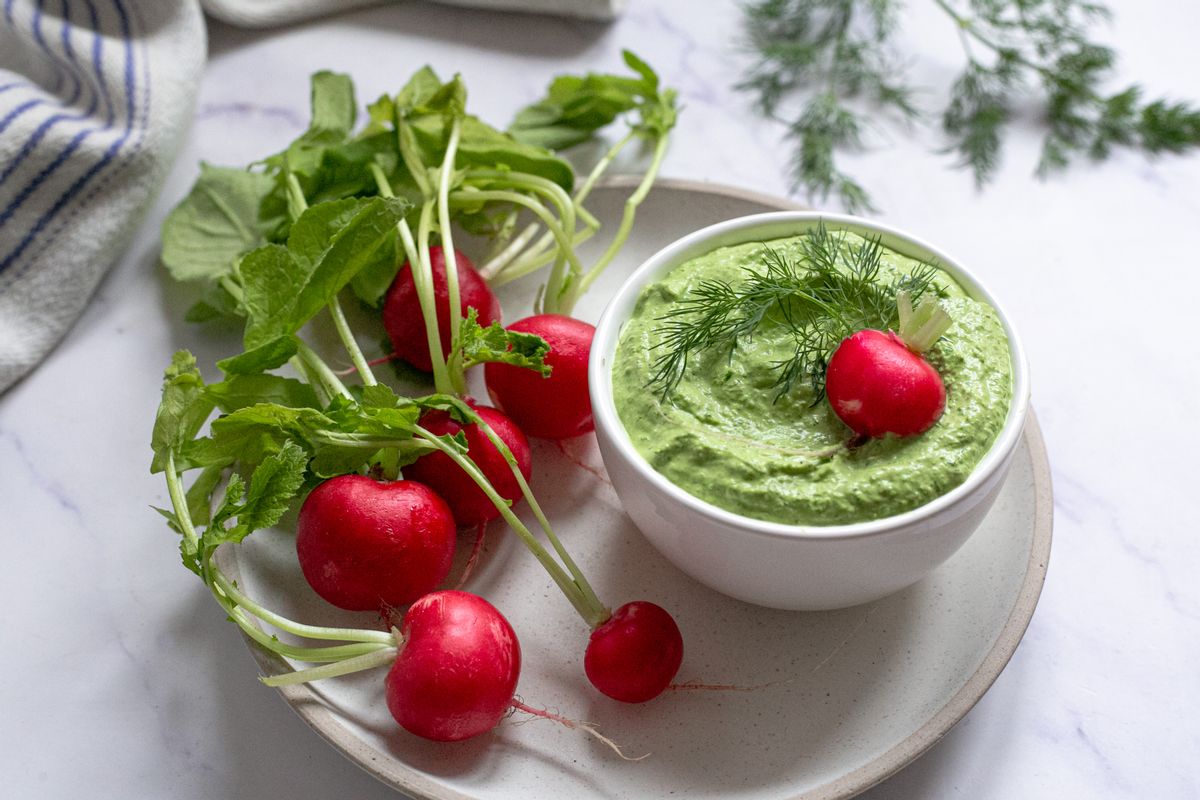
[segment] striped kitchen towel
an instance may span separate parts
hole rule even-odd
[[[43,357],[79,315],[105,272],[121,256],[172,162],[191,115],[205,56],[204,24],[196,0],[4,0],[0,31],[0,392],[12,384]]]

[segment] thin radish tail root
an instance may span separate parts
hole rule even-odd
[[[368,366],[372,367],[387,363],[401,358],[398,353],[390,353],[381,357],[366,362]],[[335,370],[333,373],[339,377],[347,377],[357,373],[357,368],[353,366],[342,370]]]
[[[560,724],[569,729],[581,731],[595,738],[613,751],[617,756],[626,761],[637,762],[649,757],[650,752],[637,757],[627,756],[616,742],[600,733],[594,724],[570,719],[544,709],[533,708],[515,697],[511,704],[513,709]]]
[[[470,554],[459,579],[454,588],[457,590],[461,590],[471,576],[480,556],[486,533],[487,523],[483,522],[478,524],[476,531],[476,537]]]
[[[589,473],[611,488],[612,484],[611,481],[605,473],[587,464],[568,450],[562,440],[555,440],[555,444],[560,453],[571,463]]]

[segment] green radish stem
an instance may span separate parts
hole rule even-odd
[[[423,313],[427,344],[430,349],[431,363],[435,386],[440,391],[454,391],[445,357],[442,352],[438,324],[435,295],[432,283],[432,267],[427,260],[422,260],[422,253],[417,247],[407,221],[402,221],[398,228],[410,267],[419,303],[423,309],[428,309],[428,313]],[[428,247],[424,251],[424,258],[428,259]]]
[[[365,386],[376,386],[377,381],[369,364],[358,345],[345,317],[340,301],[335,295],[328,306],[339,337],[343,343],[352,362],[362,381]]]
[[[657,140],[651,162],[639,185],[626,201],[621,221],[616,234],[606,250],[592,267],[574,287],[569,287],[564,301],[558,307],[559,313],[570,314],[579,297],[587,290],[609,264],[623,246],[631,231],[638,206],[642,203],[652,187],[666,152],[669,139],[665,136]]]
[[[556,251],[545,252],[535,251],[530,251],[514,261],[489,282],[491,286],[496,287],[504,285],[541,269],[559,256]],[[589,227],[578,233],[572,241],[572,245],[576,247],[591,239],[599,229]]]
[[[411,439],[394,439],[366,434],[338,433],[319,431],[314,431],[310,435],[314,442],[321,442],[341,447],[355,448],[367,450],[396,449],[406,454],[427,452],[432,449],[426,443],[415,441]]]
[[[244,303],[244,289],[241,284],[237,282],[232,275],[225,275],[218,280],[218,284],[228,292],[232,296],[239,307]]]
[[[627,144],[637,136],[637,130],[631,130],[613,145],[597,163],[576,193],[575,202],[580,204],[584,202],[599,179]]]
[[[326,388],[319,380],[303,359],[298,355],[294,355],[289,359],[288,363],[301,378],[312,387],[321,405],[327,405],[332,399]]]
[[[340,379],[315,351],[302,340],[298,340],[298,346],[297,355],[330,397],[341,396],[349,399],[353,399],[352,395]]]
[[[583,204],[598,181],[620,152],[637,134],[632,130],[613,145],[597,163],[575,194],[572,201],[577,213],[584,219],[589,238],[600,226],[599,221],[584,209]],[[537,269],[553,259],[545,253],[554,239],[548,230],[534,246],[518,260],[524,264],[519,275],[509,276],[504,274],[502,282],[507,282]],[[524,233],[532,234],[536,228],[536,223],[531,223]],[[503,269],[503,264],[493,272],[499,277]],[[529,262],[537,265],[529,268]],[[583,240],[576,239],[576,244]]]
[[[437,195],[438,224],[441,237],[447,287],[448,311],[450,326],[450,360],[455,363],[455,369],[448,369],[450,380],[455,393],[463,393],[466,389],[464,372],[457,357],[461,335],[461,300],[456,257],[453,243],[449,207],[449,191],[461,129],[461,117],[456,116],[453,120],[445,154],[439,176]],[[428,260],[428,235],[423,231],[420,242],[422,255]],[[427,319],[430,312],[437,313],[432,305],[424,308]],[[423,208],[421,219],[424,224],[425,213]],[[440,353],[440,338],[438,348]]]
[[[406,254],[419,302],[423,312],[427,343],[429,348],[435,387],[439,393],[452,393],[454,388],[441,347],[435,298],[432,283],[432,268],[428,260],[428,213],[431,208],[427,203],[422,209],[421,222],[425,231],[423,237],[419,226],[418,236],[422,236],[425,243],[423,250],[417,246],[407,220],[402,219],[396,226]],[[374,162],[369,167],[382,197],[389,198],[394,197],[394,193],[381,167]]]
[[[602,603],[580,569],[556,535],[520,469],[515,457],[507,445],[495,432],[467,403],[454,396],[436,396],[427,399],[450,404],[480,429],[505,459],[535,517],[569,574],[570,590],[564,588],[557,574],[563,568],[551,559],[547,562],[540,553],[548,559],[550,555],[534,540],[521,537],[556,580],[590,626],[594,628],[606,621],[611,613]],[[515,519],[528,534],[528,530],[512,513],[507,502],[497,494],[477,468],[473,471],[463,466],[467,473],[485,493],[511,526]],[[450,455],[461,467],[465,457]],[[573,598],[576,591],[582,596],[583,607]]]
[[[338,298],[334,295],[328,305],[336,332],[365,386],[372,386],[378,383],[348,324]],[[293,219],[297,218],[308,208],[308,204],[298,180],[294,174],[288,171],[287,178],[289,211],[293,213]]]
[[[582,267],[571,247],[571,240],[562,227],[542,204],[517,192],[498,190],[461,190],[450,194],[450,201],[471,204],[490,201],[507,202],[522,206],[534,213],[551,232],[558,245],[566,254],[567,260],[575,271],[582,274]]]
[[[180,476],[175,467],[175,450],[169,450],[165,472],[170,499],[183,536],[189,550],[199,550],[199,537],[192,522]]]
[[[575,238],[574,244],[578,245],[591,237],[600,227],[599,221],[584,208],[583,204],[598,181],[618,155],[638,133],[632,130],[612,145],[597,163],[573,197],[572,203],[586,227],[583,234]],[[536,244],[520,255],[511,266],[512,275],[506,267],[516,256],[505,253],[509,257],[489,272],[484,272],[485,278],[495,275],[497,279],[493,285],[501,285],[535,271],[553,260],[553,255],[547,252],[553,240],[551,232],[547,231]],[[536,229],[536,223],[532,223],[522,234],[532,236]]]
[[[424,165],[420,157],[417,142],[410,126],[402,120],[399,109],[396,110],[395,123],[399,149],[406,168],[416,183],[423,197],[431,196],[433,189]],[[372,162],[371,168],[376,171],[379,167]]]
[[[391,634],[381,631],[308,625],[290,620],[263,607],[242,593],[236,585],[213,563],[211,573],[214,585],[232,602],[254,616],[276,628],[300,637],[322,640],[338,640],[364,643],[393,644],[394,640]]]
[[[607,619],[608,611],[604,607],[590,601],[577,583],[554,559],[537,540],[532,533],[512,511],[508,502],[498,494],[487,479],[470,459],[436,435],[418,425],[414,430],[415,435],[429,442],[455,462],[476,484],[481,489],[533,555],[542,565],[585,621],[593,628],[601,624]]]
[[[214,597],[244,633],[267,650],[283,657],[312,662],[329,662],[321,667],[297,671],[265,680],[268,685],[286,685],[342,675],[383,665],[395,659],[399,638],[395,631],[388,633],[380,631],[307,625],[290,620],[265,608],[249,598],[228,578],[213,560],[213,553],[209,553],[201,559],[201,575]],[[172,507],[188,548],[199,550],[200,544],[182,487],[181,477],[175,468],[176,450],[170,450],[167,456],[166,477]],[[303,647],[287,644],[261,630],[253,621],[252,617],[288,633],[310,639],[343,641],[349,644],[317,647]]]
[[[229,616],[246,635],[265,648],[285,657],[312,663],[325,663],[341,661],[381,650],[392,646],[386,644],[365,642],[319,647],[298,647],[281,642],[274,636],[266,633],[253,623],[253,618],[242,609],[235,606],[228,609]]]
[[[472,170],[466,176],[467,180],[498,181],[507,189],[522,189],[543,196],[553,204],[558,212],[563,228],[574,231],[577,211],[575,203],[563,188],[555,182],[542,177],[526,173],[497,170]]]
[[[897,304],[899,319],[899,336],[909,350],[921,356],[952,326],[952,319],[935,298],[927,295],[914,311],[910,294],[906,289],[897,293]]]
[[[537,223],[531,223],[515,237],[501,250],[479,267],[479,272],[484,279],[491,283],[496,276],[500,274],[509,263],[520,254],[538,232]]]
[[[437,323],[438,319],[429,242],[433,224],[434,204],[426,203],[421,208],[419,217],[416,243],[419,257],[418,263],[421,280],[416,282],[419,301],[425,321],[431,349],[430,353],[431,361],[434,367],[435,387],[446,386],[450,394],[458,391],[451,376],[445,356],[442,352]],[[414,264],[413,271],[415,281],[418,267]],[[438,366],[441,366],[440,384]],[[449,312],[453,315],[454,311],[450,308]]]
[[[356,672],[368,670],[394,662],[399,651],[397,647],[387,647],[366,654],[329,664],[285,673],[278,675],[259,678],[261,682],[267,686],[278,687],[303,683],[350,674]]]
[[[556,208],[562,229],[574,234],[576,227],[576,219],[577,213],[584,218],[587,225],[595,224],[598,228],[598,221],[574,201],[559,184],[541,177],[519,172],[506,172],[498,170],[473,170],[468,174],[467,179],[500,180],[508,189],[521,189],[541,195],[550,201]]]

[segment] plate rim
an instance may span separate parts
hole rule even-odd
[[[1045,443],[1032,406],[1021,438],[1029,450],[1034,487],[1034,532],[1024,579],[1009,617],[977,669],[953,697],[918,729],[866,764],[830,782],[785,799],[790,800],[847,800],[883,782],[932,748],[977,704],[1011,660],[1036,610],[1047,573],[1053,535],[1053,488]],[[278,692],[295,713],[313,730],[347,758],[376,779],[419,800],[479,800],[477,796],[463,794],[408,768],[395,768],[398,762],[381,761],[376,751],[356,737],[308,684],[278,687]],[[688,179],[659,178],[653,188],[711,194],[785,210],[804,210],[810,207],[782,197],[729,185]],[[259,668],[267,676],[291,669],[282,658],[261,648],[245,634],[241,634]],[[233,580],[240,581],[239,563],[234,548],[223,547],[216,553],[222,567]],[[625,189],[637,186],[639,175],[615,175],[599,181],[597,188]]]

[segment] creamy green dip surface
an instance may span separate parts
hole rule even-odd
[[[926,356],[942,377],[947,389],[947,409],[931,430],[915,437],[877,439],[852,450],[845,446],[852,434],[824,400],[813,406],[811,386],[799,384],[777,401],[775,362],[789,358],[793,347],[785,326],[767,321],[732,353],[708,351],[690,359],[685,376],[666,402],[648,385],[660,336],[658,319],[680,301],[699,280],[713,278],[739,284],[747,266],[759,270],[765,245],[789,257],[798,256],[800,237],[721,248],[680,265],[661,280],[645,288],[620,338],[612,370],[616,409],[637,450],[660,473],[691,494],[730,511],[754,518],[788,524],[835,525],[882,518],[916,508],[960,485],[986,453],[1004,425],[1012,394],[1011,367],[1006,334],[993,308],[969,298],[947,273],[940,276],[949,296],[941,302],[955,323]],[[921,263],[885,249],[881,280],[911,272]]]

